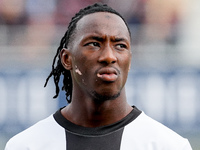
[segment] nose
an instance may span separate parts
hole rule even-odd
[[[101,63],[109,64],[114,63],[118,60],[117,59],[113,50],[110,46],[107,46],[103,49],[102,50],[99,57],[98,61]]]

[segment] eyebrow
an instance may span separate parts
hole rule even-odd
[[[86,39],[93,39],[101,42],[105,40],[103,37],[97,36],[91,36]],[[116,38],[114,37],[110,39],[112,40],[110,41],[114,42],[127,41],[125,38]]]
[[[115,42],[126,41],[128,41],[124,38],[112,38],[111,41]]]
[[[89,39],[93,39],[101,42],[105,40],[104,38],[97,36],[93,36],[89,37]]]

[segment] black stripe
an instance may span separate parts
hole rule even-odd
[[[66,131],[67,150],[118,150],[120,149],[121,141],[123,130],[124,128],[121,129],[116,131],[111,133],[112,134],[108,134],[101,136],[94,136],[94,137],[74,134]]]

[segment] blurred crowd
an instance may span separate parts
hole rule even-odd
[[[38,43],[47,41],[52,35],[55,25],[67,25],[70,21],[71,17],[81,8],[93,3],[98,2],[106,3],[121,13],[125,18],[129,24],[134,25],[148,25],[145,32],[146,32],[147,36],[153,36],[153,38],[166,38],[167,40],[171,40],[174,29],[174,25],[179,23],[183,9],[183,1],[179,0],[169,0],[165,1],[155,0],[100,0],[52,0],[45,1],[37,0],[0,0],[0,25],[5,25],[9,26],[16,25],[27,25],[31,28],[26,31],[29,35],[26,39],[35,44],[37,38],[35,38],[36,34],[41,31],[48,30],[44,33],[47,34],[44,39],[42,38],[36,42]],[[159,27],[161,32],[155,34],[155,30],[158,30]],[[15,42],[22,41],[14,39]],[[17,32],[12,30],[12,33]],[[38,26],[42,24],[44,26]],[[150,27],[150,30],[147,28]]]

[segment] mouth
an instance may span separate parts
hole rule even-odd
[[[109,82],[113,82],[117,80],[118,76],[119,72],[118,74],[119,71],[117,69],[113,68],[109,68],[111,67],[107,68],[103,68],[99,70],[98,69],[97,76],[97,77],[104,81]]]

